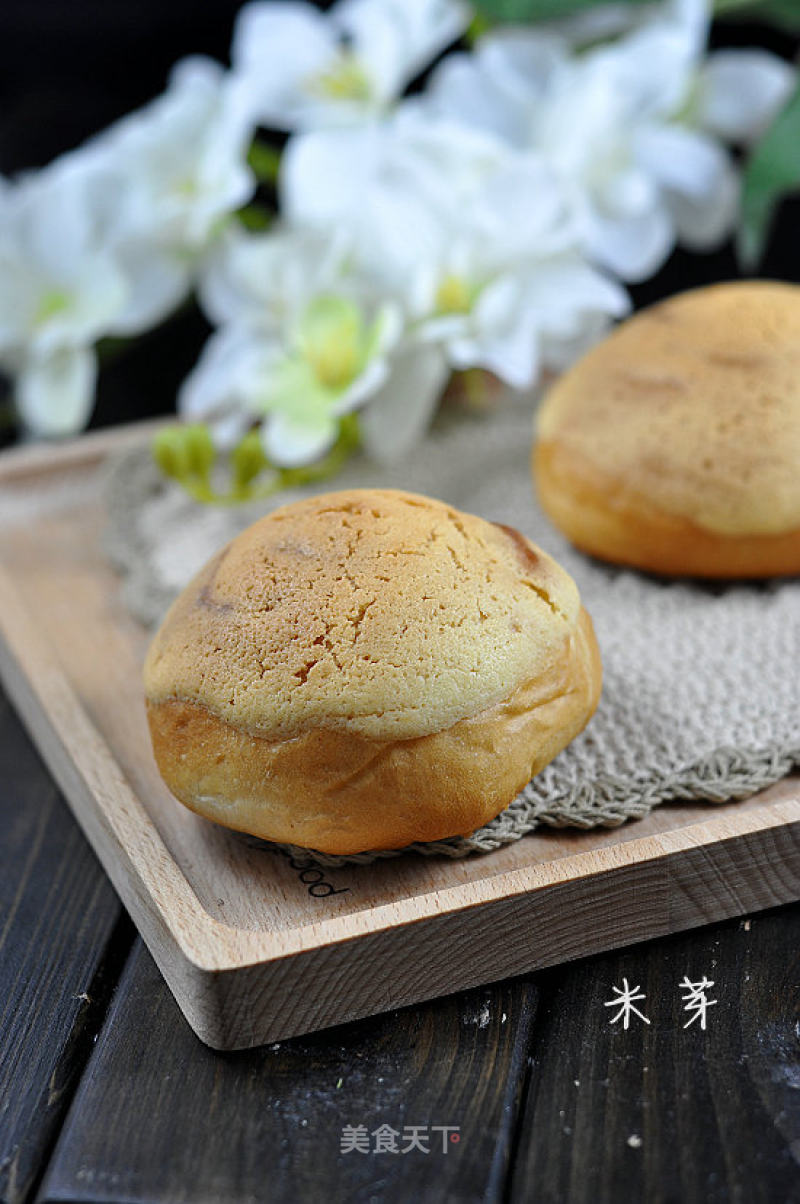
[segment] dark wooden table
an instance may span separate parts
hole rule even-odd
[[[800,1200],[800,903],[250,1052],[220,1055],[202,1046],[189,1029],[7,700],[0,695],[0,983],[0,1196],[3,1201],[142,1202],[205,1204],[363,1202],[518,1201],[554,1204],[726,1202],[782,1204]],[[650,1024],[633,1015],[627,1032],[604,1005],[626,978],[647,997],[638,1003]],[[698,980],[714,980],[705,1031],[683,1009],[681,979]],[[374,1152],[380,1127],[397,1152]],[[357,1147],[345,1153],[347,1126]]]

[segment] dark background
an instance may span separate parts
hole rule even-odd
[[[163,89],[171,64],[187,54],[204,53],[226,62],[238,0],[0,0],[0,173],[7,175],[42,165],[156,95]],[[194,362],[209,326],[192,306],[162,327],[142,337],[103,367],[92,427],[172,411],[178,386]],[[630,289],[637,307],[684,288],[737,276],[739,272],[731,244],[704,256],[676,251],[655,278]],[[759,274],[800,282],[800,202],[790,199],[779,208]],[[790,59],[797,55],[798,39],[764,25],[731,20],[716,23],[712,37],[713,45],[762,45]]]

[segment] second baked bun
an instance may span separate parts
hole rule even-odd
[[[602,671],[594,634],[571,577],[516,531],[467,515],[426,497],[396,491],[359,490],[318,496],[280,508],[239,535],[192,582],[172,607],[151,646],[144,669],[148,716],[157,764],[177,799],[207,818],[261,837],[342,855],[471,833],[501,811],[527,782],[583,728],[597,705]]]
[[[534,469],[540,501],[552,519],[577,546],[603,559],[661,573],[710,577],[756,577],[800,573],[800,287],[762,280],[717,285],[677,295],[632,317],[559,379],[547,396],[540,411]]]

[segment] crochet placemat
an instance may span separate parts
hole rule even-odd
[[[405,461],[386,467],[356,457],[334,480],[238,508],[208,507],[192,502],[179,487],[161,478],[146,446],[125,454],[109,468],[107,551],[124,576],[122,587],[128,608],[146,625],[156,624],[175,595],[218,548],[263,513],[291,499],[327,489],[381,486],[430,494],[464,510],[516,527],[557,558],[576,579],[583,600],[593,618],[604,662],[604,689],[599,709],[586,731],[541,772],[498,817],[468,837],[408,846],[417,852],[455,857],[491,851],[532,831],[540,824],[586,828],[617,825],[646,814],[658,803],[675,800],[722,802],[747,797],[800,767],[800,579],[726,585],[662,580],[600,564],[575,551],[548,522],[534,501],[529,465],[532,425],[531,401],[505,399],[488,413],[444,417]],[[328,866],[398,855],[396,851],[341,857],[295,850]]]

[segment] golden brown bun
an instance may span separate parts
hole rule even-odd
[[[600,558],[657,572],[714,577],[757,577],[800,573],[800,287],[763,281],[727,283],[681,294],[632,317],[581,360],[552,387],[540,410],[533,468],[542,506],[573,543]]]
[[[393,491],[359,490],[316,497],[284,507],[251,526],[202,571],[175,602],[150,648],[145,667],[145,687],[155,756],[163,777],[177,798],[201,815],[261,837],[337,853],[389,848],[471,832],[501,811],[522,787],[582,729],[597,705],[602,671],[593,631],[571,579],[554,561],[518,534],[424,497]]]

